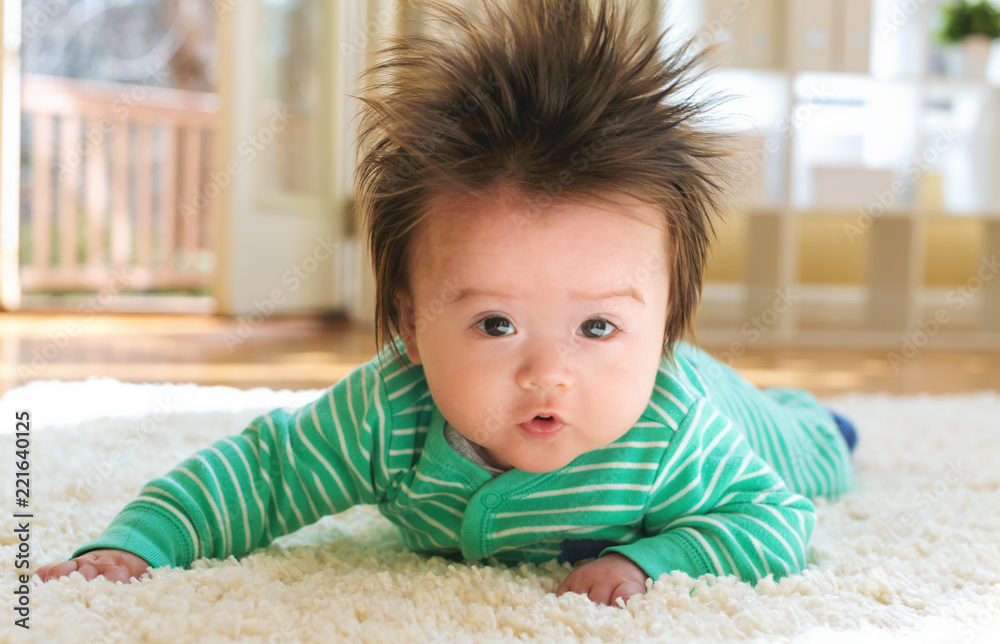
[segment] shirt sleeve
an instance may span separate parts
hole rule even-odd
[[[194,559],[239,556],[327,515],[339,512],[357,504],[378,502],[385,469],[374,464],[389,451],[384,443],[387,402],[380,374],[373,363],[361,366],[313,402],[294,412],[278,409],[257,418],[239,435],[221,439],[185,460],[167,474],[148,482],[137,498],[126,506],[101,536],[73,552],[73,557],[97,548],[115,548],[134,553],[149,562],[152,567],[189,565]]]
[[[751,450],[740,432],[705,398],[692,407],[678,428],[664,457],[664,463],[649,497],[644,523],[646,537],[630,544],[607,548],[601,553],[618,552],[635,562],[653,579],[673,571],[682,571],[694,577],[708,573],[720,576],[734,574],[744,581],[756,582],[770,574],[777,578],[799,571],[805,566],[806,545],[815,523],[815,507],[807,498],[790,492],[779,476]]]

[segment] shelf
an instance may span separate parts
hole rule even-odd
[[[992,77],[984,82],[921,72],[939,68],[940,53],[929,36],[937,3],[920,3],[891,39],[877,29],[896,0],[755,0],[719,34],[736,48],[716,59],[730,63],[717,68],[716,88],[744,96],[730,105],[750,125],[736,134],[758,150],[748,150],[744,185],[737,196],[743,200],[728,218],[739,218],[740,233],[729,235],[717,279],[741,279],[735,283],[706,283],[702,321],[713,328],[742,323],[769,307],[777,294],[791,289],[802,295],[802,303],[776,321],[768,336],[784,343],[807,337],[846,338],[847,344],[867,338],[896,344],[942,310],[949,310],[951,322],[935,342],[1000,342],[1000,274],[986,278],[967,308],[951,311],[945,283],[973,279],[980,269],[975,261],[1000,255],[1000,87]],[[732,0],[668,0],[675,14],[687,7],[695,31],[732,6]],[[797,69],[792,61],[802,61],[819,69]],[[858,235],[845,235],[845,226],[854,224]],[[858,43],[858,34],[869,34],[868,45]],[[742,257],[742,270],[734,270],[735,256]],[[851,285],[821,283],[828,278]],[[743,61],[771,64],[742,66]]]

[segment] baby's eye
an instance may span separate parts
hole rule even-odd
[[[503,337],[512,334],[514,330],[512,323],[504,317],[494,315],[485,318],[473,325],[491,337]]]
[[[580,326],[581,334],[588,338],[597,339],[603,338],[612,334],[616,328],[615,326],[606,320],[598,318],[593,318],[585,322]]]

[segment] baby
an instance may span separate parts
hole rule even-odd
[[[242,434],[216,442],[145,486],[102,535],[74,552],[72,560],[38,570],[43,580],[72,573],[126,581],[155,566],[186,566],[197,558],[240,556],[292,531],[357,504],[376,504],[414,550],[506,563],[557,559],[577,564],[556,592],[577,592],[608,605],[645,591],[647,579],[667,573],[734,575],[748,581],[802,570],[816,515],[810,497],[839,495],[852,487],[850,423],[822,407],[808,392],[788,389],[759,391],[726,366],[683,341],[697,306],[715,216],[725,198],[724,141],[703,123],[709,105],[689,89],[703,56],[687,48],[662,56],[662,37],[611,1],[592,6],[580,0],[489,0],[476,16],[434,3],[446,36],[402,36],[384,51],[385,61],[368,72],[388,75],[364,91],[357,186],[376,276],[379,355],[295,413],[276,410],[257,419]]]

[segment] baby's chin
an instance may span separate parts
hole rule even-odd
[[[511,465],[513,469],[531,473],[546,473],[558,470],[568,465],[575,459],[577,455],[573,455],[569,457],[555,458],[548,455],[544,456],[520,455],[505,459]]]

